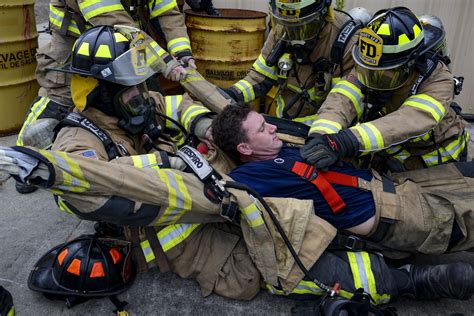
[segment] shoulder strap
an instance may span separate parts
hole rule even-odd
[[[417,79],[410,90],[410,95],[416,95],[420,85],[432,74],[436,67],[439,61],[439,58],[436,52],[431,54],[429,52],[426,54],[430,54],[431,55],[426,58],[426,64],[422,65],[419,65],[415,66],[420,72],[420,73]]]
[[[97,137],[103,144],[108,156],[109,160],[112,160],[121,156],[118,151],[115,144],[107,133],[87,118],[78,113],[71,112],[61,121],[57,125],[54,130],[55,135],[54,138],[56,138],[57,134],[61,128],[68,126],[77,127],[84,129],[88,131]]]
[[[358,20],[348,20],[342,27],[339,32],[337,37],[332,46],[330,55],[331,61],[334,65],[340,65],[340,71],[341,77],[343,73],[342,64],[345,49],[348,43],[357,30],[359,30],[364,25]]]

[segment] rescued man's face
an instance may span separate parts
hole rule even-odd
[[[276,134],[277,127],[276,126],[265,122],[264,117],[260,114],[252,110],[242,124],[242,125],[247,137],[248,141],[245,143],[249,150],[249,153],[244,153],[242,154],[264,159],[268,158],[269,159],[278,154],[283,144]]]

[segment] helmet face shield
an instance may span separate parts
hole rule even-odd
[[[386,67],[371,67],[362,62],[357,56],[359,52],[357,45],[353,46],[353,53],[355,64],[355,68],[358,80],[365,86],[371,89],[378,90],[392,90],[397,89],[404,85],[408,80],[414,66],[414,63],[411,67],[407,61],[400,64]]]
[[[316,36],[324,25],[326,15],[328,11],[328,0],[302,0],[298,1],[284,0],[276,0],[271,2],[270,11],[270,16],[273,29],[277,38],[289,41],[304,41],[312,39]]]
[[[287,19],[271,14],[271,19],[272,27],[274,31],[276,38],[285,40],[290,41],[304,41],[312,39],[317,36],[317,35],[323,26],[325,22],[325,17],[318,12],[312,14],[303,18],[297,19]]]
[[[136,28],[124,26],[114,26],[114,29],[117,33],[122,34],[125,39],[130,41],[130,49],[118,57],[113,61],[106,65],[99,65],[93,66],[97,69],[90,69],[95,72],[97,78],[109,81],[126,86],[132,86],[143,82],[156,73],[162,72],[166,68],[166,64],[159,56],[157,51],[158,47],[155,41],[144,32]]]

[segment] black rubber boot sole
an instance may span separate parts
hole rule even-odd
[[[38,188],[38,187],[28,184],[24,183],[16,182],[15,187],[17,192],[21,194],[28,194],[33,192],[37,190]]]

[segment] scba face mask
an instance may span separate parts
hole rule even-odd
[[[142,83],[132,87],[127,87],[118,93],[116,94],[114,102],[115,107],[115,111],[119,119],[118,126],[132,135],[147,134],[153,140],[157,139],[161,133],[161,126],[156,121],[154,113],[155,113],[155,103],[149,94],[146,83]]]

